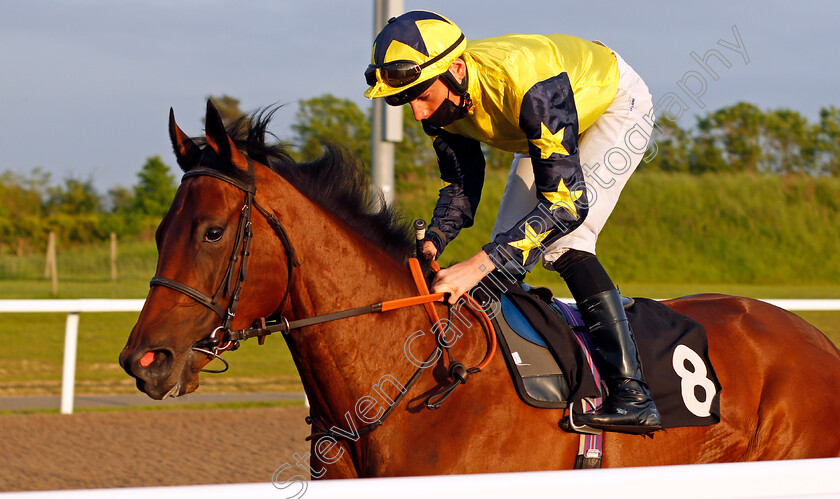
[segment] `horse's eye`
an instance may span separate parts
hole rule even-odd
[[[207,229],[204,236],[204,240],[207,242],[217,242],[221,239],[224,232],[224,229],[220,227],[212,227]]]

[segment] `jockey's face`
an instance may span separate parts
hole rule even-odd
[[[448,99],[452,101],[457,105],[460,101],[456,95],[452,94],[448,86],[438,78],[425,92],[415,99],[409,102],[413,112],[415,120],[420,121],[427,118],[434,113],[443,102]]]
[[[456,106],[460,105],[460,96],[453,93],[448,87],[439,77],[425,92],[415,99],[409,102],[413,112],[415,120],[420,121],[427,118],[432,115],[444,101],[448,99],[453,102]],[[457,59],[450,65],[449,70],[455,77],[458,81],[462,81],[466,75],[466,65],[462,59]]]

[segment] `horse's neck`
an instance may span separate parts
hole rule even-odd
[[[301,265],[292,286],[290,319],[299,319],[418,294],[406,267],[320,206],[290,187],[280,196],[271,196],[284,202],[275,208],[279,219],[288,220],[287,229]],[[387,312],[388,316],[370,314],[309,327],[293,332],[287,340],[294,356],[313,408],[346,429],[345,410],[352,411],[357,401],[370,393],[372,386],[386,374],[402,377],[409,364],[401,355],[405,338],[414,323],[420,324],[425,317],[422,307],[415,307],[403,311]]]
[[[294,227],[290,229],[298,258],[302,266],[297,269],[298,280],[294,282],[292,303],[296,319],[407,296],[416,293],[407,267],[318,205],[308,200],[309,206],[295,205]],[[343,329],[347,326],[337,325]]]

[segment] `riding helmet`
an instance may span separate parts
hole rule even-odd
[[[371,87],[363,94],[370,99],[385,97],[388,104],[395,105],[405,104],[421,94],[441,75],[447,72],[452,62],[464,53],[467,43],[465,37],[457,25],[441,15],[427,11],[411,11],[391,19],[374,40],[371,63],[365,73],[367,83]]]

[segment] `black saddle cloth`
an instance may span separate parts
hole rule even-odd
[[[527,291],[520,286],[492,274],[481,281],[473,296],[483,303],[495,326],[506,361],[521,399],[530,405],[546,408],[565,408],[571,400],[579,411],[583,398],[594,399],[602,395],[587,361],[587,354],[571,327],[552,303],[551,292],[544,288],[532,288]],[[632,306],[626,310],[636,341],[646,380],[663,419],[663,427],[696,426],[715,424],[720,421],[719,397],[721,388],[709,359],[706,332],[702,325],[654,300],[636,297]],[[537,366],[531,359],[543,359],[537,352],[522,353],[524,348],[545,349],[531,341],[520,338],[502,314],[502,295],[523,314],[542,338],[556,365]],[[588,335],[584,328],[578,328],[577,333]]]

